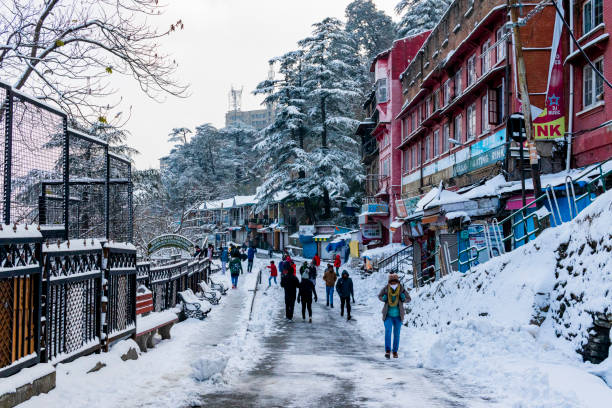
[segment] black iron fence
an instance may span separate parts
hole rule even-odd
[[[183,261],[168,265],[149,268],[148,277],[140,276],[142,281],[148,280],[150,283],[150,289],[153,293],[154,311],[158,312],[174,307],[179,303],[178,292],[190,289],[195,292],[199,291],[199,283],[202,281],[207,281],[210,274],[210,261],[206,260],[194,260],[192,261]]]
[[[104,248],[107,254],[106,259],[108,264],[105,273],[104,297],[102,302],[106,304],[105,313],[104,331],[107,345],[115,339],[128,336],[136,332],[136,248],[130,244],[119,244],[107,243]]]

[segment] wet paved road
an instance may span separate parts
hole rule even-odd
[[[435,371],[410,366],[410,361],[386,360],[380,347],[375,347],[360,336],[354,322],[348,322],[339,316],[338,309],[329,309],[317,303],[313,305],[314,323],[302,322],[300,305],[296,304],[297,315],[293,322],[286,322],[282,313],[278,314],[278,327],[274,334],[264,339],[264,355],[259,365],[255,369],[234,381],[233,389],[226,392],[204,395],[200,407],[235,407],[239,408],[274,407],[327,407],[342,408],[396,406],[423,407],[465,407],[490,406],[486,400],[473,397],[473,390],[458,385],[459,381],[455,381]],[[461,395],[472,395],[469,400]]]

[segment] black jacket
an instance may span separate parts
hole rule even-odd
[[[314,294],[315,301],[318,300],[314,284],[310,279],[302,279],[299,286],[298,303],[301,299],[302,302],[311,303],[313,295]]]
[[[315,266],[311,265],[310,267],[309,265],[309,279],[313,280],[317,278],[317,269]]]
[[[347,298],[351,296],[352,296],[354,300],[353,285],[352,278],[348,277],[346,278],[342,277],[337,281],[336,286],[336,292],[337,290],[339,296],[345,298]]]
[[[299,280],[291,273],[286,273],[288,274],[283,275],[281,279],[281,287],[283,287],[285,292],[285,300],[291,300],[295,301],[296,297],[296,291],[300,284]]]

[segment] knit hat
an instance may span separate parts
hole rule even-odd
[[[391,273],[393,274],[389,274],[388,281],[389,283],[394,282],[394,281],[399,283],[399,278],[397,274]]]

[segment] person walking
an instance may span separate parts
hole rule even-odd
[[[300,268],[299,270],[301,279],[308,279],[309,277],[308,263],[305,260],[304,262]]]
[[[208,247],[208,251],[207,256],[209,261],[212,262],[214,248],[212,244],[209,244]]]
[[[380,292],[378,297],[384,304],[382,310],[382,317],[385,329],[385,357],[389,360],[391,350],[393,353],[393,357],[398,359],[398,352],[400,337],[400,331],[405,315],[405,309],[403,304],[409,302],[411,299],[408,292],[400,282],[397,274],[390,274],[388,278],[388,283]],[[393,342],[391,345],[391,337],[393,331]]]
[[[326,287],[326,306],[331,306],[333,309],[333,300],[334,286],[337,279],[336,273],[335,273],[332,265],[328,264],[323,276],[323,280],[325,281]]]
[[[273,260],[271,260],[269,266],[266,267],[269,269],[270,269],[269,284],[268,288],[269,286],[270,288],[271,284],[272,278],[277,286],[278,285],[277,281],[277,277],[278,273],[277,268]]]
[[[285,299],[286,317],[289,321],[293,319],[294,308],[296,299],[296,291],[300,283],[296,276],[289,272],[281,276],[281,285],[284,289],[285,295]]]
[[[237,288],[238,279],[239,275],[243,273],[241,259],[238,257],[232,257],[232,258],[229,264],[230,271],[232,284],[232,288],[235,289]]]
[[[350,298],[353,297],[353,303],[355,303],[353,289],[353,283],[347,271],[343,271],[340,278],[336,284],[336,291],[337,291],[341,301],[341,316],[345,315],[344,314],[344,309],[346,305],[347,312],[347,320],[351,320],[351,313]]]
[[[225,275],[226,271],[226,265],[229,259],[228,249],[225,247],[223,247],[220,257],[222,269],[222,274]]]
[[[195,251],[193,256],[194,258],[198,258],[201,255],[202,251],[199,245],[196,245],[195,247]]]
[[[339,276],[339,269],[341,265],[341,259],[339,254],[336,254],[334,262],[334,266],[336,269],[336,275]]]
[[[257,249],[253,246],[248,247],[247,256],[248,264],[247,268],[247,272],[250,273],[252,272],[255,254],[257,253]]]
[[[317,268],[314,262],[308,267],[308,279],[310,279],[315,287],[316,287],[316,279],[318,272],[317,273]]]
[[[299,287],[299,292],[297,302],[302,304],[302,316],[304,321],[306,317],[306,310],[308,310],[309,318],[309,323],[312,323],[312,299],[314,293],[314,299],[316,303],[318,301],[318,297],[316,293],[315,288],[311,280],[307,278],[306,279],[302,278]]]
[[[315,253],[315,254],[312,261],[316,267],[319,267],[320,265],[321,260],[318,254],[319,253]]]
[[[273,256],[273,248],[271,245],[268,250],[268,255],[271,260]]]

